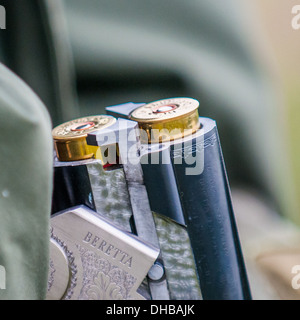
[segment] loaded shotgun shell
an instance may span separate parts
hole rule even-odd
[[[200,104],[197,100],[189,98],[173,98],[171,99],[167,99],[154,102],[142,106],[133,111],[130,116],[131,120],[138,122],[141,130],[141,137],[142,143],[157,143],[176,140],[193,134],[194,133],[199,130],[200,126],[198,109]]]
[[[100,115],[94,116],[86,117],[67,122],[53,129],[52,133],[54,141],[55,148],[58,160],[64,162],[76,161],[83,160],[91,159],[92,158],[101,159],[101,152],[99,147],[92,146],[88,145],[86,139],[89,133],[107,128],[111,126],[116,123],[116,119],[114,117],[106,115]]]

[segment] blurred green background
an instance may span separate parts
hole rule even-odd
[[[281,1],[279,0],[256,0],[253,9],[253,17],[257,20],[258,28],[263,32],[263,39],[258,46],[262,58],[268,66],[273,79],[273,85],[277,87],[278,97],[282,99],[279,112],[282,118],[282,122],[286,124],[288,134],[285,143],[288,148],[292,182],[289,192],[292,195],[290,201],[295,200],[291,203],[287,203],[289,206],[285,213],[300,225],[300,125],[300,58],[300,30],[294,30],[291,24],[292,16],[292,9],[295,5],[299,5],[300,1],[290,0]],[[277,131],[283,128],[273,128]]]

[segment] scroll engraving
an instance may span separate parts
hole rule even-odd
[[[68,260],[70,272],[70,279],[69,286],[63,299],[64,300],[70,300],[72,297],[74,293],[74,288],[76,287],[77,283],[77,276],[76,278],[77,270],[77,266],[74,261],[75,259],[73,255],[73,252],[69,251],[67,245],[62,241],[55,235],[53,233],[53,229],[51,229],[51,238],[59,244],[59,245],[63,250]],[[51,288],[48,287],[48,290],[52,289]]]
[[[125,300],[130,299],[130,291],[137,280],[136,278],[114,265],[104,258],[89,250],[77,245],[81,257],[83,269],[83,286],[78,300]]]
[[[49,267],[49,271],[48,286],[48,292],[49,292],[53,285],[54,281],[54,275],[56,271],[54,264],[52,259],[50,258],[49,264],[50,263]]]

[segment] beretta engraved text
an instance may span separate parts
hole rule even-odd
[[[102,252],[106,255],[111,257],[120,263],[130,268],[132,267],[133,257],[131,256],[127,253],[121,250],[115,246],[111,244],[105,240],[95,235],[90,232],[89,231],[83,240],[84,243],[88,244],[92,247]]]

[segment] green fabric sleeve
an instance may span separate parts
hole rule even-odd
[[[0,290],[0,299],[11,300],[30,299],[44,299],[47,287],[49,244],[49,220],[51,204],[53,150],[51,132],[51,122],[45,107],[39,99],[25,83],[0,63],[0,163],[1,167],[0,176],[0,264],[5,268],[6,276],[6,290]]]

